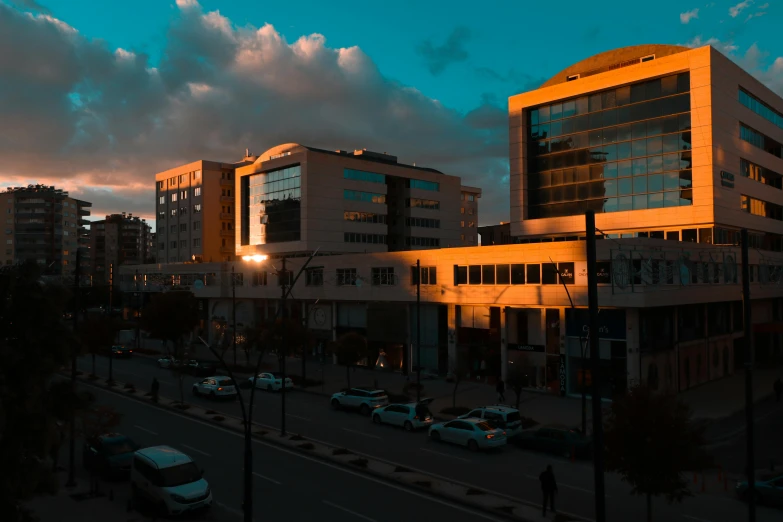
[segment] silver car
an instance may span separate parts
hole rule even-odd
[[[465,446],[474,451],[505,446],[507,442],[506,432],[481,419],[469,418],[465,419],[458,419],[430,426],[429,435],[432,440],[448,442]]]
[[[333,409],[341,409],[345,408],[352,409],[358,409],[361,414],[369,416],[372,411],[388,404],[388,397],[385,391],[366,388],[352,388],[343,392],[339,392],[332,395],[330,402]]]
[[[413,402],[405,404],[392,404],[378,408],[372,414],[373,422],[377,424],[388,424],[403,427],[406,431],[410,431],[431,426],[433,422],[433,417],[428,407],[433,399],[427,398],[417,402]]]
[[[233,380],[228,377],[222,376],[214,376],[205,378],[198,382],[193,384],[192,391],[194,395],[198,396],[203,395],[214,399],[219,398],[236,399],[238,396],[238,391]]]

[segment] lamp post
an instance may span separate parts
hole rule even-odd
[[[72,408],[69,430],[69,469],[68,478],[65,487],[72,488],[76,486],[75,473],[75,441],[76,437],[75,422],[75,408]],[[81,250],[77,245],[76,256],[76,265],[74,275],[74,298],[73,331],[75,337],[78,327],[78,318],[80,310],[79,295],[79,288],[81,272]],[[76,342],[74,340],[71,356],[71,400],[75,400],[76,390],[77,356]]]
[[[286,304],[287,290],[286,292],[288,275],[286,269],[286,257],[282,258],[282,270],[278,273],[281,286],[281,309],[282,313],[281,346],[281,421],[281,437],[286,436],[286,343],[286,329],[287,311]]]
[[[756,518],[755,477],[754,466],[755,462],[753,404],[753,353],[750,290],[749,284],[750,280],[749,253],[749,237],[747,229],[741,229],[742,294],[743,298],[743,317],[745,360],[746,435],[746,458],[748,490],[747,494],[748,504],[748,522],[755,522]]]
[[[417,287],[416,303],[417,325],[417,403],[421,401],[421,272],[420,259],[417,259],[416,270],[417,279],[416,277]]]
[[[236,341],[236,297],[235,293],[236,281],[235,266],[236,265],[232,264],[231,274],[232,296],[232,339],[233,361],[235,368],[237,364]]]
[[[112,332],[115,331],[112,324],[113,316],[113,292],[114,288],[113,271],[113,263],[110,263],[109,268],[109,312],[108,316],[109,320],[109,326]],[[112,346],[109,351],[109,372],[108,383],[113,383],[113,359],[114,347],[113,345],[116,339],[116,333],[115,335],[115,339],[112,340]]]

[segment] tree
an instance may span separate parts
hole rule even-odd
[[[354,332],[349,332],[341,336],[338,342],[337,349],[338,363],[346,366],[346,375],[347,387],[350,388],[350,368],[368,356],[368,349],[366,341],[364,337],[358,333]]]
[[[508,368],[506,383],[511,390],[515,393],[515,407],[518,411],[522,392],[529,384],[529,377],[525,372],[521,365],[522,364],[511,364]]]
[[[57,439],[56,418],[50,405],[53,394],[50,389],[54,373],[70,361],[72,352],[78,349],[71,331],[61,320],[70,294],[62,285],[47,283],[41,277],[40,269],[33,263],[0,269],[0,469],[4,470],[0,477],[0,520],[16,522],[28,517],[21,504],[36,493],[50,491],[57,482],[53,480],[51,464],[47,463],[50,453],[52,441]]]
[[[452,398],[452,407],[456,409],[456,396],[459,385],[467,375],[470,368],[465,354],[457,352],[455,361],[452,364],[449,370],[449,377],[454,383]]]
[[[703,429],[693,424],[688,406],[674,394],[654,392],[644,385],[631,390],[628,394],[616,398],[612,404],[605,428],[606,469],[618,472],[632,487],[632,493],[647,496],[647,521],[652,522],[652,496],[665,496],[670,503],[692,495],[685,476],[685,472],[701,470],[710,465],[710,460],[705,451]]]
[[[148,331],[151,337],[161,340],[164,344],[168,342],[173,348],[170,352],[175,359],[182,361],[189,355],[184,345],[184,336],[192,332],[199,323],[199,314],[197,301],[192,293],[188,291],[170,291],[155,295],[143,311],[142,320],[144,329]],[[172,371],[178,379],[180,398],[180,403],[184,403],[184,392],[183,388],[184,368],[176,365],[171,365]]]
[[[96,355],[102,353],[106,353],[110,354],[111,347],[115,340],[120,327],[119,322],[107,316],[91,316],[80,326],[79,336],[86,350],[92,356],[92,374],[96,375]]]
[[[307,341],[307,329],[297,320],[289,317],[285,319],[281,318],[277,318],[269,321],[259,327],[262,332],[257,341],[258,344],[263,344],[269,347],[271,353],[275,354],[282,365],[282,356],[288,357],[297,353],[304,346]],[[285,346],[282,346],[283,339],[285,339]]]

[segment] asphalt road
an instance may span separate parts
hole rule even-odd
[[[253,471],[254,519],[259,520],[316,520],[342,522],[361,521],[370,522],[444,519],[457,522],[492,521],[496,518],[403,488],[260,441],[255,441],[253,449]],[[242,500],[242,436],[233,431],[158,408],[128,397],[92,387],[100,403],[113,406],[124,416],[118,431],[129,435],[142,446],[165,444],[177,448],[190,455],[205,472],[216,502],[225,510],[233,510],[238,516]]]
[[[591,519],[594,512],[593,466],[591,462],[572,462],[564,458],[509,447],[497,452],[473,454],[462,448],[430,442],[425,433],[412,434],[387,426],[376,426],[367,418],[351,412],[332,411],[327,397],[295,391],[287,394],[286,425],[288,431],[432,474],[491,490],[507,496],[535,503],[540,502],[539,473],[549,464],[553,465],[560,491],[558,499],[560,510]],[[670,505],[663,499],[653,499],[654,521],[738,522],[747,518],[747,507],[731,495],[698,494],[680,504]],[[171,397],[178,397],[177,381],[172,372],[158,368],[154,360],[142,358],[114,361],[115,379],[132,381],[139,388],[147,388],[155,375],[161,383],[161,394]],[[607,472],[605,476],[607,499],[607,521],[624,522],[646,517],[644,498],[631,495],[630,488],[616,475]],[[280,395],[259,391],[255,395],[254,422],[276,429],[280,427]],[[231,402],[217,402],[190,396],[190,387],[197,378],[185,377],[186,401],[241,417],[239,404]],[[780,520],[780,511],[759,509],[758,522]],[[98,375],[106,376],[106,359],[99,358]],[[91,368],[89,359],[80,362],[80,368],[87,370]]]

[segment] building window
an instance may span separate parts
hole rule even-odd
[[[460,227],[463,228],[465,227],[465,221],[460,221]]]
[[[475,200],[475,195],[473,194],[468,194],[467,199],[467,201],[472,202],[476,201]]]
[[[439,183],[435,182],[421,180],[415,179],[407,179],[406,182],[407,188],[411,188],[427,190],[432,191],[439,191]]]
[[[158,218],[158,219],[162,220],[165,219],[165,211],[159,211]]]
[[[342,269],[336,269],[337,281],[337,286],[355,286],[357,278],[357,269],[353,268],[346,268]]]
[[[177,209],[171,209],[170,212],[171,216],[177,216]]]
[[[386,195],[383,194],[373,193],[344,189],[344,199],[354,201],[359,201],[371,203],[384,204],[386,203]]]
[[[373,213],[350,211],[344,211],[344,220],[349,221],[365,223],[382,224],[387,224],[387,216],[382,214],[377,214]]]
[[[406,246],[440,247],[440,242],[439,238],[415,237],[405,237]]]
[[[169,186],[176,186],[176,177],[171,177],[169,180]]]
[[[741,199],[741,208],[742,210],[751,214],[777,220],[783,220],[783,207],[775,204],[754,198],[742,194]]]
[[[526,274],[526,278],[527,284],[541,284],[541,264],[525,264]]]
[[[177,226],[178,225],[174,224],[170,226],[170,231],[172,234],[176,234],[177,230]]]
[[[193,241],[193,247],[196,248],[200,248],[201,246],[201,238],[194,238]]]
[[[199,221],[194,221],[193,224],[193,230],[196,231],[200,230],[201,228],[201,222]]]
[[[440,220],[436,219],[428,218],[406,218],[406,226],[409,227],[435,228],[440,228]]]
[[[186,232],[187,230],[187,225],[186,223],[182,223],[181,225],[180,223],[180,232]]]
[[[305,271],[306,286],[323,286],[323,279],[324,281],[323,272],[323,268],[312,268]]]
[[[460,214],[463,215],[465,214],[465,209],[466,208],[462,207],[460,209]]]
[[[188,176],[187,174],[181,174],[183,175],[179,175],[179,183],[182,184],[187,180]]]
[[[253,287],[260,286],[266,286],[268,283],[268,275],[266,271],[256,271],[251,274],[251,283]]]
[[[178,195],[177,193],[173,193],[172,195],[171,193],[171,201],[176,203]]]
[[[180,199],[183,200],[187,199],[188,193],[188,191],[186,190],[184,190],[180,192]]]
[[[741,88],[739,90],[739,102],[754,112],[780,128],[783,129],[783,115],[772,108],[758,98]]]
[[[240,178],[242,185],[240,192],[243,208],[248,211],[242,213],[241,240],[243,245],[255,245],[281,242],[298,241],[301,236],[301,167],[297,165],[274,171],[247,176]],[[226,213],[232,213],[231,206],[226,206]]]
[[[196,180],[201,178],[201,171],[199,170],[197,170],[192,173],[192,177],[195,181]]]
[[[180,240],[180,248],[183,249],[187,248],[187,240]]]
[[[740,159],[740,173],[744,176],[754,180],[760,182],[778,189],[783,189],[783,183],[782,185],[783,176],[778,173],[749,161],[745,159]]]
[[[186,215],[188,210],[187,207],[180,207],[180,215]]]
[[[165,205],[165,196],[161,195],[160,197],[159,195],[159,204],[163,205],[164,203]]]
[[[387,236],[380,234],[370,234],[360,233],[344,232],[344,242],[349,243],[381,244],[387,244]]]
[[[165,242],[160,242],[159,245],[159,250],[165,250]]]
[[[202,209],[202,205],[200,204],[195,204],[193,207],[194,214],[195,213],[200,213]]]
[[[468,227],[470,228],[475,227],[475,222],[473,221],[469,221],[468,223]]]
[[[467,214],[470,215],[474,215],[474,209],[472,208],[468,208],[467,210]]]
[[[277,272],[278,282],[278,286],[283,286],[281,285],[290,286],[293,284],[294,276],[293,271],[287,270],[284,272],[281,271]]]
[[[777,141],[767,136],[762,133],[751,128],[743,123],[740,123],[740,138],[765,151],[779,158],[783,158],[783,145]]]
[[[393,267],[374,267],[371,269],[372,279],[372,286],[392,286],[395,284],[394,269]]]
[[[406,201],[406,207],[411,208],[420,208],[430,210],[439,210],[439,201],[423,199],[415,198],[407,198]]]
[[[177,241],[171,241],[170,244],[170,248],[175,249],[177,248]]]
[[[193,192],[194,190],[194,197],[202,196],[201,195],[201,188],[203,187],[194,187]]]
[[[344,179],[347,179],[359,181],[364,181],[378,183],[386,183],[386,176],[381,174],[345,168],[344,169]]]

